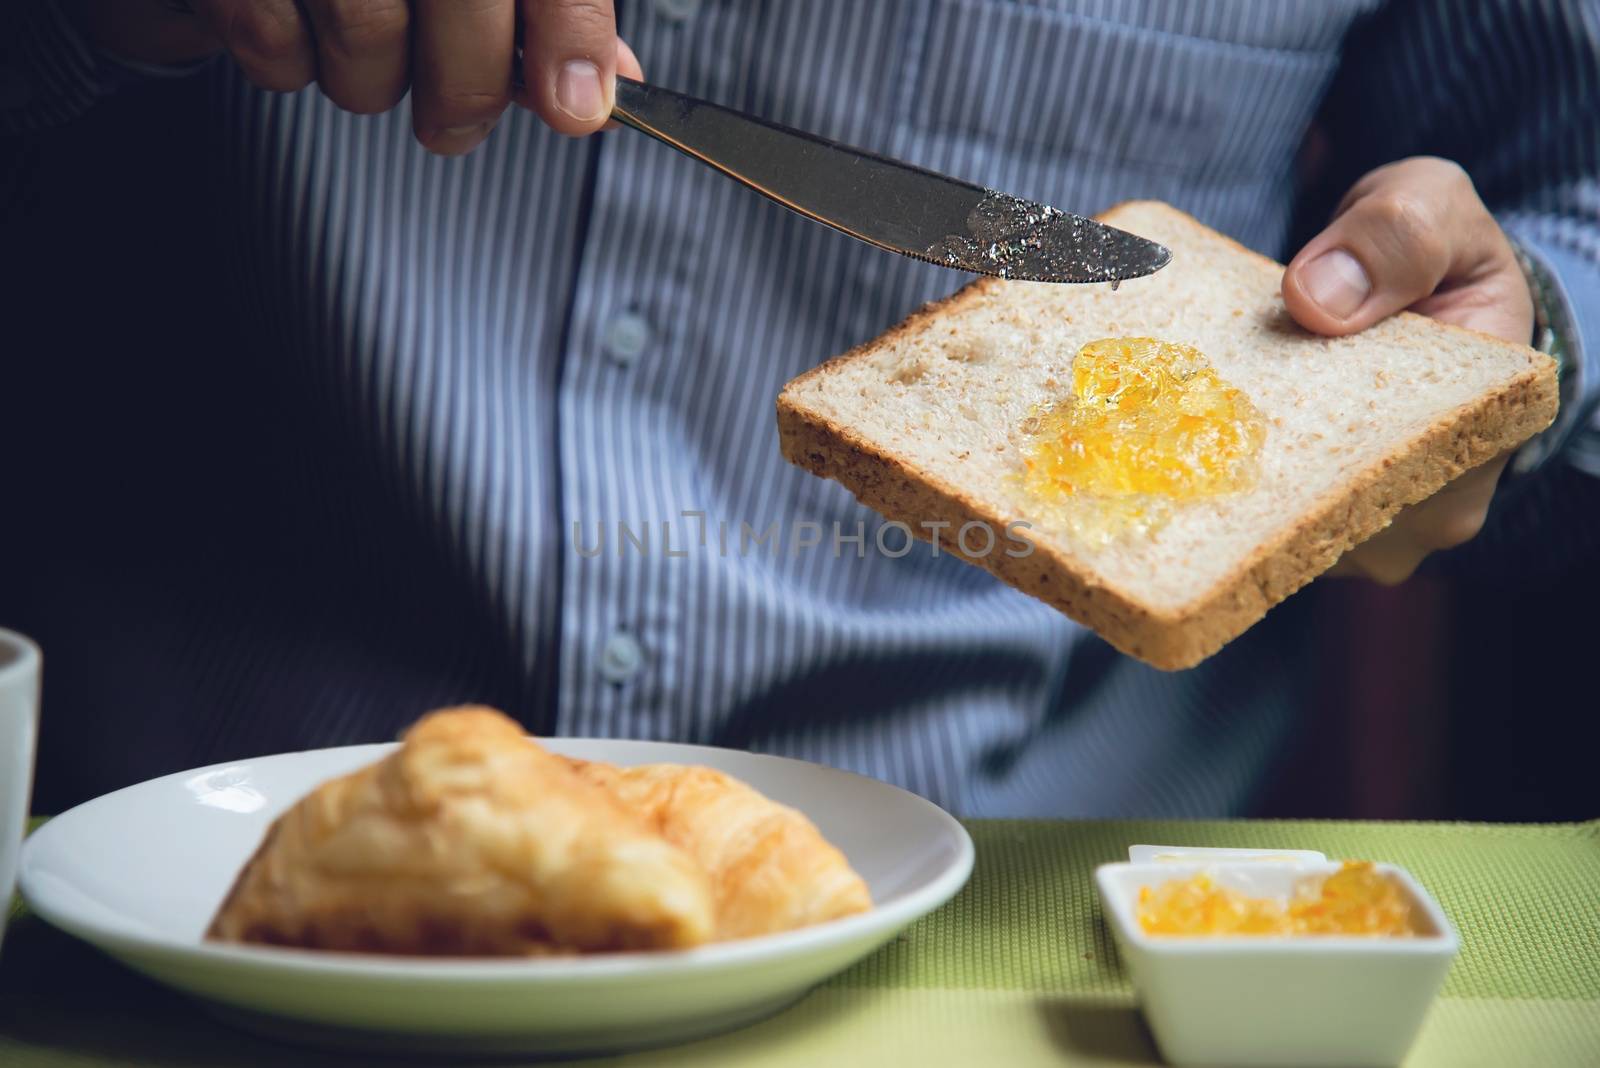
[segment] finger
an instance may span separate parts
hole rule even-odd
[[[433,152],[451,156],[469,151],[484,139],[510,100],[515,39],[516,0],[417,0],[415,15],[415,40],[413,86],[413,125],[418,140]]]
[[[313,44],[309,30],[294,0],[193,0],[196,13],[206,21],[248,80],[264,89],[283,92],[295,91],[311,83],[316,73]]]
[[[524,55],[525,101],[552,129],[577,137],[602,128],[611,111],[618,57],[612,0],[521,0],[527,33]]]
[[[1302,249],[1286,269],[1282,289],[1287,309],[1302,326],[1319,333],[1337,335],[1356,332],[1433,294],[1442,282],[1471,280],[1496,268],[1504,239],[1461,168],[1445,160],[1413,159],[1378,169],[1357,185],[1328,227]]]
[[[1433,496],[1401,510],[1387,528],[1345,553],[1328,573],[1335,576],[1360,575],[1384,585],[1396,585],[1408,579],[1431,552],[1453,548],[1470,540],[1481,531],[1500,475],[1509,457],[1507,453],[1458,477]]]
[[[616,55],[616,74],[640,81],[644,79],[642,68],[631,47],[618,37]]]
[[[1402,511],[1396,520],[1396,525],[1403,525],[1409,532],[1413,542],[1426,550],[1435,551],[1453,548],[1470,540],[1481,531],[1501,474],[1509,457],[1509,452],[1459,476],[1431,497]]]
[[[317,78],[320,88],[333,102],[348,111],[368,114],[390,110],[404,95],[408,78],[410,14],[405,0],[303,0],[316,42]]]
[[[1390,529],[1383,532],[1346,553],[1334,567],[1332,574],[1361,577],[1385,586],[1397,586],[1408,580],[1427,556],[1427,550],[1413,544],[1404,532]]]
[[[622,39],[617,38],[617,72],[618,76],[631,78],[642,82],[644,75],[641,67],[631,48]],[[602,129],[609,130],[618,128],[618,124],[614,119],[606,122]]]

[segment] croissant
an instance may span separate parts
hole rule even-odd
[[[516,955],[687,947],[706,942],[718,933],[711,880],[696,860],[593,781],[528,739],[516,722],[489,708],[460,708],[431,713],[407,731],[399,750],[373,765],[322,785],[277,820],[236,881],[207,933],[214,940],[407,954]]]
[[[871,908],[870,891],[839,850],[830,844],[804,814],[771,800],[741,781],[712,768],[663,764],[621,767],[572,759],[571,763],[586,780],[601,786],[698,861],[711,878],[716,909],[718,939],[731,939],[789,930],[864,911]]]

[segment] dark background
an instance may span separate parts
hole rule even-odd
[[[1300,595],[1316,598],[1316,615],[1326,632],[1315,705],[1307,710],[1295,748],[1263,803],[1264,814],[1283,816],[1531,821],[1588,819],[1600,815],[1600,773],[1596,766],[1600,705],[1600,627],[1594,618],[1600,602],[1600,481],[1566,467],[1544,473],[1522,491],[1503,486],[1484,531],[1475,542],[1437,557],[1407,583],[1388,589],[1358,580],[1322,580]]]
[[[232,522],[262,522],[254,491],[269,474],[232,468],[225,445],[232,435],[286,430],[235,425],[219,389],[239,388],[223,366],[239,354],[207,346],[207,338],[225,337],[214,267],[227,253],[227,235],[220,231],[205,248],[171,247],[161,221],[168,212],[206,209],[215,154],[184,132],[206,127],[189,94],[174,93],[162,124],[136,120],[114,101],[93,111],[71,137],[56,133],[0,142],[0,224],[5,320],[0,329],[0,456],[6,460],[0,507],[0,623],[29,629],[13,595],[46,540],[54,558],[83,561],[59,594],[71,598],[73,582],[99,584],[108,574],[136,575],[153,560],[179,557],[211,566],[251,569],[252,561],[229,558],[226,533]],[[1315,689],[1290,758],[1259,807],[1264,816],[1573,820],[1600,816],[1600,778],[1595,769],[1600,658],[1600,481],[1562,468],[1501,492],[1484,535],[1395,590],[1352,580],[1322,580],[1302,593],[1321,653]],[[204,473],[215,492],[206,500],[164,498],[160,471],[173,463]],[[103,630],[114,645],[119,628],[140,626],[135,597]],[[135,247],[108,247],[102,238],[114,221],[124,235],[132,212]],[[106,660],[94,650],[75,650],[83,667]],[[161,395],[155,411],[128,399]],[[293,397],[265,409],[293,412]],[[170,544],[170,530],[185,529],[184,544]],[[124,443],[107,456],[104,441]]]

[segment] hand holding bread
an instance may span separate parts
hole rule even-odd
[[[978,281],[868,343],[789,382],[777,403],[781,447],[789,461],[842,483],[869,506],[924,540],[931,528],[957,534],[941,547],[1083,622],[1127,654],[1168,670],[1196,665],[1253,624],[1276,604],[1462,475],[1492,463],[1552,422],[1558,401],[1554,361],[1526,345],[1407,312],[1377,319],[1407,294],[1391,286],[1364,298],[1347,323],[1371,325],[1332,337],[1309,332],[1285,310],[1284,269],[1162,203],[1136,201],[1103,214],[1101,220],[1168,245],[1173,264],[1119,288]],[[1123,440],[1062,439],[1059,457],[1122,457],[1143,466],[1148,424],[1156,430],[1160,463],[1193,469],[1218,455],[1213,443],[1234,440],[1240,474],[1178,496],[1143,485],[1096,495],[1063,478],[1053,500],[1034,491],[1041,427],[1093,425]],[[1463,315],[1507,285],[1492,236],[1464,238],[1463,295],[1447,287],[1417,307]],[[1086,382],[1084,356],[1169,353],[1164,364],[1127,365],[1138,380],[1187,383],[1169,418],[1150,420],[1119,366]],[[1031,552],[1000,551],[981,532],[1010,532],[1024,528]],[[1115,417],[1062,421],[1059,414],[1081,404],[1108,405]],[[1311,259],[1356,232],[1348,224],[1309,252]],[[1457,268],[1450,247],[1434,265],[1443,280]],[[1133,390],[1173,406],[1170,389]],[[1108,526],[1125,528],[1110,540],[1082,536]],[[1082,522],[1103,513],[1118,523]]]
[[[1356,184],[1341,202],[1330,225],[1295,256],[1284,273],[1282,291],[1286,307],[1300,324],[1313,332],[1340,337],[1363,329],[1403,309],[1522,344],[1532,335],[1533,313],[1528,287],[1509,242],[1461,167],[1441,158],[1412,158],[1376,169]],[[1431,498],[1402,510],[1387,529],[1349,551],[1329,573],[1361,575],[1388,585],[1404,581],[1431,551],[1454,547],[1472,538],[1481,528],[1507,455],[1502,455],[1456,478]]]

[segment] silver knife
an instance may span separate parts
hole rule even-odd
[[[618,76],[612,117],[681,151],[797,213],[880,248],[961,270],[1020,280],[1059,282],[1116,282],[1153,273],[1170,262],[1171,252],[1160,244],[1071,213],[995,191],[685,95]]]

